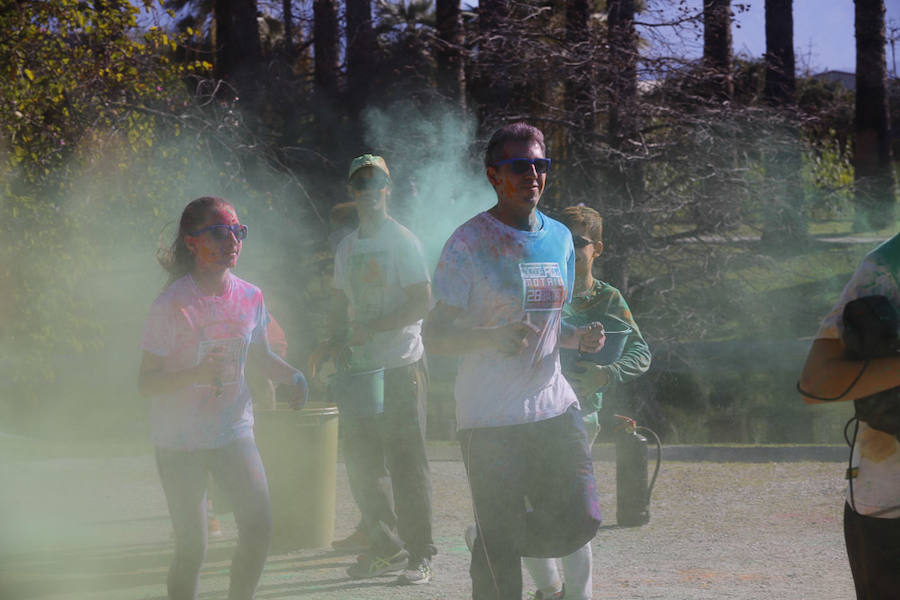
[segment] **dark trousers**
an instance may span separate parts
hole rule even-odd
[[[858,600],[895,600],[900,598],[900,518],[878,518],[861,515],[852,510],[849,505],[845,503],[844,520],[845,542]]]
[[[470,569],[474,600],[521,600],[522,590],[521,556],[548,557],[567,556],[593,538],[600,524],[600,514],[590,452],[580,413],[573,405],[563,415],[543,421],[513,426],[460,430],[459,436],[470,485],[477,528]]]
[[[229,600],[248,600],[252,599],[264,567],[270,545],[272,525],[267,481],[262,462],[253,439],[241,439],[221,448],[186,451],[156,448],[156,458],[158,471],[172,520],[176,542],[174,558],[168,574],[168,595],[171,600],[192,600],[196,598],[199,573],[205,557],[207,542],[207,482],[210,474],[232,503],[235,520],[238,528],[238,542],[231,566]]]
[[[432,513],[430,472],[425,449],[425,408],[427,384],[427,370],[423,360],[407,366],[386,370],[384,378],[384,413],[363,417],[341,414],[340,423],[342,430],[344,457],[352,492],[362,515],[362,519],[372,545],[371,551],[381,557],[391,556],[405,548],[413,558],[428,558],[436,553],[432,535]]]

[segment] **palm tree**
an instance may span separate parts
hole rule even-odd
[[[765,87],[764,95],[769,101],[775,103],[793,102],[796,90],[795,67],[795,61],[793,45],[793,29],[792,0],[765,0],[766,64]]]
[[[336,3],[332,0],[313,0],[313,37],[314,59],[314,80],[320,90],[333,101],[336,97],[338,90],[339,56],[339,29]]]
[[[854,230],[879,229],[893,224],[895,200],[894,179],[892,168],[889,118],[886,87],[887,78],[885,44],[885,6],[883,0],[855,0],[856,64],[855,144],[853,158],[856,212]]]
[[[369,85],[375,56],[375,48],[372,18],[372,7],[371,0],[347,0],[345,4],[346,12],[346,51],[347,105],[351,118],[355,118],[367,103]]]
[[[436,56],[438,68],[438,90],[453,102],[465,105],[465,87],[464,68],[462,48],[464,41],[459,0],[436,0],[436,26],[438,37]]]
[[[808,240],[808,228],[804,188],[798,174],[802,168],[802,134],[790,111],[781,111],[782,120],[778,120],[774,130],[766,135],[766,142],[761,145],[768,189],[764,191],[765,204],[762,239],[767,247],[776,250],[801,248]],[[794,104],[796,88],[793,35],[792,0],[765,0],[765,23],[766,41],[764,98],[775,107],[784,107]]]
[[[626,213],[630,207],[642,204],[645,186],[643,169],[639,161],[627,160],[631,143],[638,141],[638,99],[637,76],[638,40],[635,27],[636,0],[607,0],[607,11],[608,66],[611,78],[607,135],[611,147],[616,155],[627,158],[612,161],[608,170],[608,179],[611,186],[609,198],[607,218],[610,224],[611,237],[617,235],[622,247],[627,247],[624,241],[625,232],[634,230],[627,221]],[[627,263],[623,258],[614,256],[606,262],[605,273],[622,290],[628,290],[628,274]]]
[[[239,91],[246,95],[254,93],[252,80],[261,57],[261,49],[257,16],[257,0],[214,0],[214,7],[216,34],[216,61],[215,68],[217,77],[234,79]]]
[[[377,23],[375,34],[379,61],[371,78],[386,90],[389,96],[407,98],[423,91],[429,92],[434,89],[436,77],[436,46],[435,13],[432,0],[416,0],[391,2],[379,0],[377,7]]]
[[[705,66],[710,70],[712,79],[715,84],[717,95],[725,101],[733,96],[732,63],[731,8],[731,0],[704,0],[703,11],[704,35],[704,53],[703,58]]]

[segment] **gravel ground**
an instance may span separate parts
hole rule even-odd
[[[664,462],[654,493],[649,525],[631,529],[615,529],[614,462],[599,459],[595,464],[606,524],[594,540],[594,599],[844,599],[854,597],[843,548],[841,528],[843,464],[835,462]],[[0,600],[46,599],[165,600],[164,578],[171,553],[168,518],[151,455],[124,458],[0,461]],[[439,551],[434,561],[435,578],[431,585],[396,587],[391,576],[357,582],[344,575],[354,556],[321,549],[270,555],[257,600],[300,598],[315,600],[414,599],[469,599],[468,554],[461,535],[471,520],[471,506],[462,463],[454,460],[433,460],[434,532]],[[222,515],[225,537],[211,544],[201,580],[201,599],[224,599],[235,531],[230,515]],[[349,534],[359,517],[348,493],[343,466],[338,465],[335,537]],[[526,591],[534,589],[526,575]]]

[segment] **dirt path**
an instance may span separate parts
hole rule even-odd
[[[594,540],[594,599],[793,599],[842,600],[854,596],[841,540],[842,463],[830,462],[712,463],[665,462],[654,494],[651,523],[638,529],[603,529]],[[22,463],[0,461],[0,593],[2,600],[51,599],[132,600],[165,598],[164,578],[171,551],[168,519],[150,455],[131,458],[47,460]],[[424,599],[469,599],[468,554],[461,535],[470,520],[471,508],[462,462],[434,461],[433,467],[435,538],[440,551],[434,562],[435,580],[431,585],[409,588],[393,587],[390,577],[369,581],[351,581],[343,572],[355,557],[326,550],[300,551],[270,556],[257,600],[300,598],[313,600]],[[226,539],[212,543],[201,581],[201,599],[223,598],[235,528],[229,514],[222,516]],[[336,536],[348,534],[358,519],[341,466],[338,472]],[[600,460],[595,465],[607,525],[615,522],[614,463]],[[526,577],[526,592],[533,589]]]

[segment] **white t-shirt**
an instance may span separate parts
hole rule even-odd
[[[406,302],[405,287],[429,281],[429,275],[420,242],[408,229],[389,217],[372,238],[360,238],[358,229],[349,234],[341,241],[336,249],[334,267],[334,287],[343,291],[349,300],[352,319],[364,322],[382,317]],[[351,370],[369,370],[381,367],[388,369],[404,366],[418,361],[424,353],[421,335],[422,319],[403,328],[375,333],[369,342],[361,346],[352,347]]]
[[[894,436],[872,428],[861,420],[851,463],[858,468],[858,476],[853,481],[853,502],[857,512],[864,515],[892,518],[900,518],[900,444]],[[885,295],[895,307],[900,307],[900,289],[897,278],[900,265],[900,235],[892,238],[868,254],[857,269],[844,289],[839,300],[830,313],[824,319],[815,338],[820,339],[840,339],[843,331],[842,314],[845,305],[856,298],[872,295]],[[849,486],[846,500],[850,501]]]
[[[214,347],[223,347],[226,357],[222,393],[217,396],[211,385],[196,385],[151,398],[152,440],[157,447],[187,450],[221,447],[237,439],[253,437],[253,417],[251,397],[244,379],[244,369],[249,343],[262,343],[267,316],[262,293],[258,288],[229,273],[225,294],[221,296],[206,296],[201,293],[191,276],[187,275],[173,282],[152,304],[143,334],[141,349],[164,358],[163,372],[176,372],[198,365],[203,356]]]
[[[570,299],[574,278],[574,250],[571,235],[566,227],[540,213],[541,226],[537,231],[528,232],[509,227],[486,211],[470,219],[455,231],[445,245],[434,275],[435,300],[463,310],[455,323],[462,328],[493,328],[525,320],[538,329],[531,347],[512,358],[493,350],[474,351],[461,355],[455,389],[458,428],[463,429],[514,425],[544,420],[560,415],[577,400],[574,392],[561,373],[558,348],[562,306]]]

